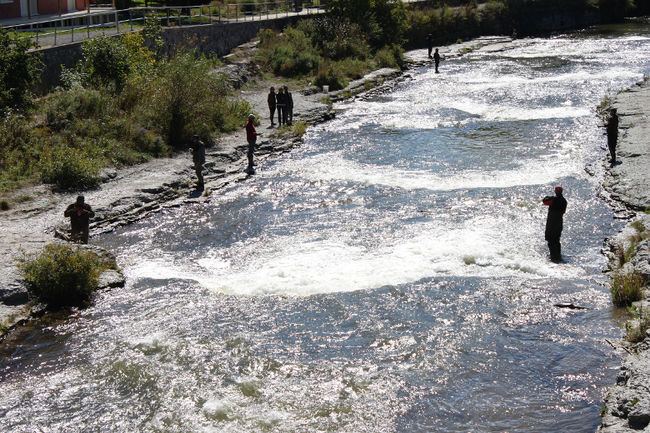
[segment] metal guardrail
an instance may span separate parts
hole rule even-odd
[[[142,30],[145,18],[155,18],[164,27],[178,27],[260,20],[278,19],[282,17],[318,14],[325,12],[321,7],[323,2],[318,0],[309,1],[279,0],[265,3],[243,3],[216,5],[140,7],[99,12],[89,10],[88,13],[66,17],[60,17],[7,26],[2,28],[34,41],[35,45],[42,48],[66,44],[105,35],[115,35]]]

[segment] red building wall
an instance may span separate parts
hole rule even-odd
[[[21,15],[20,0],[13,0],[13,2],[8,4],[4,3],[0,3],[0,19],[5,18],[13,18],[20,17]]]
[[[86,0],[76,0],[76,9],[79,10],[86,10],[87,6]]]
[[[38,0],[38,13],[42,15],[49,14],[56,14],[60,12],[64,14],[67,10],[67,0]]]

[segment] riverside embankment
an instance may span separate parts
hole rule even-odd
[[[623,264],[624,272],[640,274],[645,281],[644,299],[633,304],[641,318],[646,317],[650,311],[650,291],[647,286],[650,281],[650,240],[645,236],[638,239],[639,228],[647,232],[650,225],[650,141],[650,81],[646,80],[618,94],[611,105],[617,109],[620,121],[620,129],[617,164],[609,170],[605,185],[611,196],[635,215],[623,231],[609,241],[610,251],[610,267],[618,272]],[[601,433],[630,433],[646,429],[650,422],[650,334],[646,332],[645,339],[635,344],[623,343],[627,353],[616,380],[616,385],[608,392],[603,410]],[[627,263],[621,264],[620,251],[627,252],[623,254]],[[639,319],[634,319],[628,326],[637,327]]]

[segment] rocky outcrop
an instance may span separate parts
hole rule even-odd
[[[650,131],[650,81],[645,81],[618,95],[612,105],[617,109],[619,117],[619,140],[617,148],[618,162],[610,170],[604,186],[610,193],[612,197],[627,208],[636,211],[650,209],[650,142],[648,138]],[[640,342],[635,344],[622,343],[627,354],[618,376],[616,385],[609,390],[604,402],[603,417],[599,433],[627,433],[650,430],[650,336],[647,330],[645,334],[638,335]],[[645,282],[644,299],[633,304],[642,317],[650,312],[650,292],[647,287],[650,280],[650,240],[647,235],[650,224],[650,215],[639,212],[623,231],[609,241],[610,269],[633,273],[642,276]],[[626,326],[639,330],[640,319],[632,319]]]

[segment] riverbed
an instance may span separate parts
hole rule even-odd
[[[601,197],[605,140],[594,110],[602,98],[640,80],[650,69],[650,30],[644,25],[611,26],[549,38],[527,39],[487,47],[442,62],[440,74],[421,66],[390,92],[343,103],[335,120],[309,130],[301,147],[282,157],[260,163],[253,178],[214,193],[210,202],[171,209],[95,240],[115,252],[128,277],[128,287],[101,293],[93,306],[64,321],[40,322],[14,345],[0,349],[0,431],[293,432],[592,432],[597,427],[604,389],[613,383],[620,358],[605,340],[618,338],[622,332],[602,272],[607,264],[600,251],[604,239],[622,227]],[[562,184],[569,204],[562,241],[565,263],[550,264],[543,234],[546,210],[540,199]],[[555,303],[572,303],[586,308],[575,310],[554,307]]]

